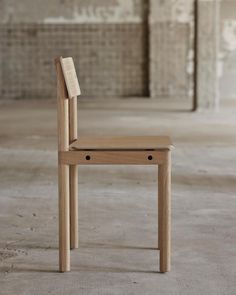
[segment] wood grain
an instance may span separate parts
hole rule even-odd
[[[58,169],[58,179],[59,201],[59,270],[62,272],[70,271],[70,213],[69,190],[69,166],[67,165],[59,164]]]
[[[80,164],[81,165],[107,165],[111,164],[112,165],[116,164],[125,165],[153,165],[162,164],[165,158],[165,150],[159,151],[79,151],[59,152],[59,159],[60,163],[72,165]]]
[[[91,137],[80,137],[79,140],[75,141],[70,145],[70,149],[81,150],[86,150],[84,149],[93,150],[103,150],[101,149],[110,150],[136,150],[155,149],[153,150],[162,149],[169,149],[173,147],[171,140],[168,136],[118,136],[114,137],[112,136],[104,137],[100,137],[95,136]]]
[[[160,272],[166,272],[170,271],[171,265],[171,156],[169,150],[166,153],[166,159],[163,164],[159,165],[158,172],[158,220],[159,224],[158,233],[159,234],[158,238],[160,253]]]
[[[70,248],[73,249],[78,248],[79,244],[78,224],[78,169],[77,165],[70,165]]]
[[[70,271],[70,211],[69,188],[69,166],[64,164],[59,163],[58,168],[58,183],[59,205],[59,269],[61,272]],[[65,84],[61,67],[61,63],[57,59],[56,63],[57,79],[57,94],[58,116],[58,151],[68,151],[69,147],[69,117],[68,100],[64,97],[66,97],[66,93]]]
[[[58,107],[57,114],[58,138],[58,150],[61,151],[65,151],[69,149],[69,109],[68,100],[64,98],[67,93],[65,86],[65,84],[60,62],[56,62],[57,78],[57,109]]]
[[[79,86],[72,58],[61,58],[56,59],[57,79],[58,123],[58,179],[59,201],[59,267],[62,272],[70,270],[70,248],[78,248],[78,169],[77,165],[107,165],[111,164],[130,165],[159,165],[158,172],[158,241],[160,252],[160,272],[165,272],[170,271],[171,235],[171,161],[170,154],[173,146],[169,136],[135,136],[81,137],[77,140],[77,97],[80,93]]]
[[[70,98],[75,97],[81,94],[81,92],[77,76],[73,60],[71,57],[66,57],[68,58],[61,58],[60,60],[65,81],[69,97]]]
[[[79,244],[78,229],[78,169],[77,165],[70,165],[70,245],[71,249],[73,249],[78,248]],[[69,135],[70,143],[77,139],[77,97],[72,97],[69,101]]]

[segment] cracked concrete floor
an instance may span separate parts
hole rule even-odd
[[[235,105],[228,105],[219,113],[192,113],[185,111],[159,111],[159,107],[153,102],[142,100],[125,101],[118,100],[113,102],[81,102],[79,113],[79,134],[118,134],[145,135],[166,134],[172,135],[176,148],[173,153],[172,217],[173,227],[172,272],[165,274],[158,273],[158,251],[153,249],[157,244],[156,187],[157,172],[155,167],[131,166],[109,166],[79,167],[79,224],[80,248],[71,252],[72,272],[63,274],[58,273],[57,199],[56,107],[54,101],[23,101],[1,103],[0,114],[0,237],[0,295],[19,294],[29,295],[44,294],[100,294],[104,295],[155,294],[219,294],[236,295],[236,148],[236,109]]]

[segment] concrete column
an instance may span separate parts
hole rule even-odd
[[[194,43],[193,16],[193,0],[150,0],[149,27],[149,42],[150,50],[149,54],[150,66],[149,71],[150,85],[149,83],[150,96],[154,98],[175,99],[192,99],[193,95],[193,47]]]
[[[219,88],[218,65],[219,46],[220,26],[220,16],[219,12],[220,0],[196,0],[195,11],[195,89],[194,110],[213,110],[219,108]]]
[[[158,98],[169,95],[169,84],[168,80],[169,74],[168,75],[167,55],[168,55],[166,51],[164,51],[168,45],[168,40],[163,38],[168,29],[167,21],[171,18],[170,1],[165,1],[153,0],[149,0],[149,45],[150,49],[149,56],[149,90],[151,98]]]

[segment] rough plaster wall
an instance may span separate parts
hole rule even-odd
[[[144,21],[144,6],[142,0],[103,0],[99,1],[91,0],[76,0],[70,1],[66,0],[36,1],[26,0],[22,1],[10,0],[0,1],[0,61],[1,65],[0,84],[1,98],[44,97],[51,97],[55,95],[55,73],[52,61],[54,57],[61,54],[65,56],[72,55],[75,59],[79,73],[79,77],[83,94],[87,96],[132,96],[147,95],[148,90],[147,73],[148,66],[147,57],[146,23]]]
[[[148,55],[147,12],[145,7],[149,4],[146,0],[62,0],[39,1],[22,0],[0,0],[0,98],[40,97],[54,96],[55,76],[52,60],[55,55],[61,54],[74,56],[78,67],[83,93],[90,96],[118,95],[124,96],[148,95],[148,81],[150,80],[151,95],[157,97],[193,97],[193,0],[150,0],[150,55]],[[235,17],[235,0],[222,0],[222,52],[221,59],[222,71],[221,88],[223,96],[233,96],[236,91],[234,63],[236,65],[235,50]],[[206,93],[211,94],[204,84],[202,97],[204,102],[207,98]],[[207,107],[209,103],[202,103],[202,107]],[[208,81],[202,75],[202,82]],[[206,67],[203,62],[202,72]],[[150,65],[147,58],[150,57]]]
[[[56,23],[60,22],[67,23],[92,23],[90,22],[99,23],[105,23],[103,22],[114,23],[135,22],[139,23],[142,19],[143,9],[142,0],[63,0],[52,0],[48,1],[44,0],[40,1],[24,0],[19,1],[17,0],[0,0],[0,16],[1,22],[8,23],[8,22],[27,23],[52,23],[50,22]]]
[[[193,65],[194,53],[193,48],[194,34],[194,20],[193,18],[194,0],[171,0],[167,1],[159,0],[150,0],[150,17],[149,21],[150,25],[150,91],[152,97],[163,98],[162,97],[183,99],[184,98],[192,98],[193,94]]]
[[[219,23],[220,21],[219,16],[220,2],[217,0],[198,0],[197,13],[198,16],[197,21],[197,37],[196,35],[197,43],[197,86],[196,84],[197,102],[195,108],[200,110],[211,109],[217,109],[219,105],[219,77],[218,68],[219,46],[219,42],[220,40],[219,35],[220,31]]]
[[[236,98],[236,0],[223,0],[221,3],[221,54],[220,58],[221,72],[221,83],[220,81],[221,98]]]

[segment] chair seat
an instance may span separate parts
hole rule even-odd
[[[89,137],[80,137],[70,145],[70,150],[150,150],[171,149],[173,146],[171,141],[168,136],[127,136],[105,137],[91,136]]]

